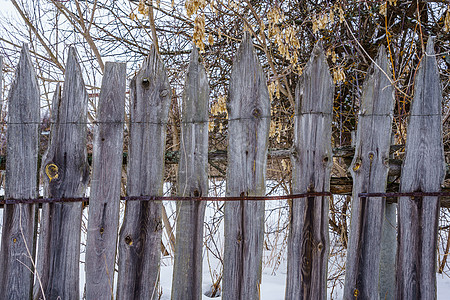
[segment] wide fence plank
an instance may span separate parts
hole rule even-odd
[[[127,196],[159,196],[163,194],[164,163],[166,132],[171,92],[165,68],[153,45],[149,55],[145,60],[141,69],[130,83],[130,102],[129,159],[127,173]],[[119,238],[119,264],[118,287],[117,295],[118,299],[158,299],[160,255],[162,226],[161,215],[161,202],[131,202],[126,203],[125,215]]]
[[[445,164],[442,137],[442,107],[443,99],[436,59],[433,38],[429,38],[425,54],[422,59],[416,78],[414,96],[407,133],[406,152],[402,167],[402,176],[400,180],[400,192],[439,192],[445,175]],[[436,299],[436,256],[438,221],[440,202],[439,197],[423,196],[416,197],[400,197],[398,203],[398,239],[396,285],[396,299]]]
[[[75,48],[70,48],[68,54],[65,73],[65,79],[62,93],[57,89],[52,113],[54,122],[51,126],[51,135],[49,147],[43,158],[42,169],[44,184],[44,193],[46,197],[57,198],[84,196],[88,180],[89,172],[86,149],[87,117],[86,113],[88,97],[84,84],[80,67],[77,61],[77,56]],[[80,249],[82,203],[52,203],[43,206],[39,240],[38,259],[46,263],[40,263],[38,270],[41,275],[42,288],[47,299],[79,299],[79,271]]]
[[[120,198],[122,167],[123,143],[123,126],[125,110],[126,68],[126,63],[116,63],[106,62],[99,101],[98,100],[96,131],[94,137],[92,175],[89,202],[89,211],[86,256],[86,299],[112,299],[114,294],[113,290],[116,248],[118,235]]]
[[[327,63],[321,45],[316,43],[311,57],[297,85],[296,96],[294,139],[295,152],[292,158],[292,184],[294,193],[319,192],[329,192],[332,160],[331,135],[331,127],[333,103],[333,84]],[[291,207],[291,220],[289,230],[286,299],[326,299],[327,265],[329,249],[328,224],[329,198],[324,196],[301,199],[293,199]]]
[[[368,72],[364,83],[360,107],[356,140],[355,153],[350,169],[353,179],[353,198],[351,206],[351,222],[346,265],[344,299],[353,299],[357,297],[363,299],[376,299],[380,297],[378,284],[380,269],[381,243],[385,204],[385,199],[379,197],[363,198],[357,197],[361,193],[384,193],[386,189],[389,166],[389,153],[391,138],[394,102],[393,88],[390,82],[391,75],[388,66],[388,59],[385,49],[381,46],[376,59],[376,65],[372,64]]]
[[[205,68],[199,61],[198,51],[195,46],[192,51],[186,79],[183,101],[180,148],[180,160],[178,170],[178,184],[177,191],[179,196],[208,196],[208,131],[209,109],[209,86]],[[177,207],[177,218],[176,233],[175,256],[172,289],[172,299],[187,300],[202,299],[202,266],[203,226],[206,201],[181,201]]]
[[[234,61],[231,75],[227,107],[229,116],[228,137],[228,162],[226,196],[261,196],[265,194],[265,179],[270,119],[270,99],[266,83],[266,79],[254,49],[249,33],[245,33]],[[223,288],[223,299],[259,299],[259,295],[262,270],[262,256],[264,232],[264,201],[243,201],[237,202],[226,202],[224,212],[224,231],[225,236],[224,255]]]
[[[11,87],[8,98],[7,156],[6,167],[5,199],[29,199],[38,197],[37,189],[38,129],[40,119],[39,88],[36,75],[31,62],[28,46],[24,44],[21,54],[14,81]],[[30,299],[32,295],[34,262],[35,232],[36,209],[34,204],[6,204],[4,208],[1,240],[0,263],[0,299]]]

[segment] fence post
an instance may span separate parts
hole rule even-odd
[[[295,98],[296,102],[295,113],[294,144],[295,152],[292,158],[292,181],[294,193],[319,192],[330,192],[330,175],[332,163],[331,132],[331,127],[333,103],[333,91],[334,87],[322,46],[318,43],[314,48],[310,59],[297,85]],[[324,196],[292,199],[290,230],[288,245],[288,267],[287,274],[286,299],[326,299],[327,266],[329,249],[328,224],[329,198]]]
[[[51,126],[51,135],[49,147],[42,160],[42,170],[45,196],[53,198],[76,197],[84,196],[88,180],[89,172],[86,148],[87,119],[86,115],[88,96],[83,82],[81,69],[77,61],[76,49],[69,48],[62,96],[58,87],[55,97],[56,101],[53,105],[52,118],[54,122]],[[43,290],[47,299],[79,299],[79,270],[82,202],[75,203],[54,203],[43,205],[39,243],[38,259],[45,263],[39,263]]]
[[[39,89],[36,75],[31,62],[28,46],[25,44],[22,49],[14,80],[9,93],[8,104],[7,151],[5,193],[5,199],[28,199],[37,197],[37,160],[39,136],[38,131],[40,118]],[[34,238],[36,210],[34,204],[7,204],[4,206],[0,258],[0,286],[1,292],[0,299],[30,299],[32,294],[34,263]]]
[[[423,56],[415,81],[414,97],[407,131],[406,152],[403,162],[400,183],[400,192],[439,192],[445,175],[445,164],[442,137],[442,92],[434,48],[434,40],[430,37],[427,44],[426,52]],[[398,206],[398,238],[396,288],[396,299],[436,299],[436,256],[438,221],[440,202],[439,197],[425,196],[416,197],[399,197]]]
[[[125,110],[126,68],[126,63],[116,63],[106,62],[98,105],[96,131],[94,137],[91,186],[89,204],[89,211],[86,256],[86,299],[108,299],[113,298],[113,292],[114,274],[119,218],[120,191],[121,185],[123,146],[123,126]]]
[[[192,51],[184,90],[181,128],[180,157],[178,172],[178,186],[177,191],[179,196],[208,196],[208,148],[209,86],[205,68],[199,61],[198,51],[194,44]],[[202,299],[202,262],[203,226],[206,201],[183,201],[178,204],[177,222],[176,231],[175,256],[172,289],[172,299]]]
[[[250,34],[246,31],[234,61],[231,75],[227,107],[229,115],[228,131],[229,135],[227,179],[226,196],[260,196],[265,195],[265,179],[268,143],[268,135],[270,123],[270,101],[265,76],[257,57],[252,43]],[[264,201],[243,201],[237,202],[226,202],[224,214],[225,230],[223,290],[223,299],[259,299],[259,293],[262,270],[262,257],[264,233]]]
[[[161,196],[163,192],[164,164],[166,133],[166,127],[168,120],[168,111],[170,103],[170,88],[165,67],[153,45],[148,56],[145,60],[141,69],[130,83],[130,112],[131,110],[129,137],[130,138],[127,175],[127,196]],[[117,299],[159,299],[159,274],[162,225],[161,216],[161,201],[141,202],[131,201],[126,203],[125,215],[119,238],[119,269]]]
[[[347,254],[344,294],[344,299],[354,299],[355,297],[363,299],[384,299],[384,295],[379,295],[379,281],[382,233],[386,199],[380,197],[358,198],[359,193],[375,192],[382,193],[386,192],[387,179],[389,168],[389,153],[391,137],[394,102],[393,88],[390,82],[391,75],[389,70],[387,55],[385,49],[380,47],[376,61],[369,69],[364,83],[361,100],[356,141],[355,152],[350,169],[353,179],[353,194],[349,240]]]

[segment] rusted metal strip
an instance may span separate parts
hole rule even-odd
[[[422,197],[426,196],[437,197],[448,197],[450,196],[450,192],[390,192],[388,193],[360,193],[359,192],[358,197],[362,198],[375,197],[384,197],[382,198],[389,197]]]
[[[313,192],[311,193],[296,194],[277,196],[255,196],[233,197],[177,197],[155,196],[136,196],[122,197],[119,199],[126,201],[238,201],[245,200],[249,201],[274,200],[282,200],[303,198],[321,196],[332,196],[333,194],[329,192]],[[26,203],[28,204],[37,203],[72,202],[89,202],[89,197],[80,197],[78,198],[46,198],[24,199],[1,199],[0,204],[9,204]],[[396,193],[388,193],[392,195]],[[450,192],[446,194],[450,196]]]

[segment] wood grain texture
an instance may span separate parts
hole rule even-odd
[[[38,134],[38,126],[40,119],[39,88],[27,45],[23,45],[14,80],[9,91],[8,101],[7,154],[6,168],[5,199],[29,199],[38,197],[37,188]],[[31,299],[33,283],[33,273],[34,267],[32,262],[34,250],[35,212],[35,205],[29,204],[4,205],[0,258],[0,299]]]
[[[388,65],[388,59],[385,49],[381,46],[376,59],[377,66],[373,64],[368,71],[363,87],[359,114],[356,140],[355,153],[350,169],[353,179],[353,198],[351,208],[351,223],[347,253],[344,295],[344,299],[354,299],[355,295],[362,299],[379,299],[379,282],[382,232],[385,208],[385,201],[381,198],[359,198],[357,194],[375,192],[382,193],[386,192],[387,181],[389,166],[389,153],[391,138],[394,102],[394,92],[390,80],[391,76]]]
[[[178,186],[177,190],[179,196],[208,196],[208,132],[209,110],[209,86],[205,68],[199,61],[198,51],[195,46],[192,51],[186,79],[183,101],[181,129],[180,154],[180,160],[178,170]],[[202,299],[202,266],[203,226],[206,202],[202,201],[178,202],[177,212],[176,240],[172,290],[172,299],[185,300]]]
[[[233,196],[247,195],[252,196],[265,195],[265,179],[269,128],[270,124],[270,101],[264,73],[256,55],[249,33],[245,33],[237,54],[234,61],[231,76],[227,106],[229,117],[229,125],[228,129],[229,137],[226,196]],[[225,240],[224,251],[223,299],[259,299],[259,293],[261,277],[264,223],[264,201],[225,202],[224,221]]]
[[[88,97],[82,77],[82,73],[78,61],[75,48],[70,48],[66,65],[65,78],[62,94],[57,90],[53,106],[52,117],[54,122],[51,127],[51,135],[49,147],[43,158],[42,167],[42,175],[44,183],[44,196],[49,197],[84,197],[89,175],[89,166],[87,162],[86,143],[86,127],[87,117],[86,113]],[[40,263],[38,270],[41,275],[42,286],[47,299],[79,299],[79,270],[80,248],[82,203],[52,203],[43,206],[39,243],[38,259],[46,264]],[[36,297],[41,296],[39,290],[35,289],[37,293]]]
[[[147,195],[152,196],[161,196],[163,192],[164,160],[166,135],[166,128],[171,92],[165,68],[153,45],[149,55],[145,60],[141,69],[130,83],[130,109],[131,113],[129,135],[130,140],[129,149],[129,159],[127,175],[127,196],[133,196]],[[126,203],[124,220],[119,237],[119,269],[117,299],[158,299],[159,274],[162,225],[161,216],[161,202],[131,202]]]
[[[402,176],[400,180],[400,192],[439,192],[444,178],[445,170],[442,136],[442,92],[435,54],[433,38],[429,38],[425,54],[422,59],[416,78],[414,96],[409,123],[407,131],[406,152],[402,167]],[[438,221],[440,201],[438,197],[400,197],[398,203],[398,240],[396,286],[396,299],[436,299],[436,256]]]
[[[97,122],[95,129],[93,149],[92,174],[90,196],[86,256],[86,299],[113,299],[113,289],[116,248],[118,236],[120,195],[122,168],[123,136],[123,126],[125,110],[126,64],[106,62],[97,111]]]
[[[314,48],[310,59],[297,85],[296,96],[294,139],[295,152],[292,158],[292,175],[293,193],[320,192],[328,192],[330,188],[330,175],[332,162],[331,133],[331,128],[334,88],[328,66],[321,45],[317,44]],[[292,200],[290,229],[288,244],[288,260],[287,281],[285,299],[326,299],[327,264],[329,248],[328,227],[328,197],[312,197],[305,199],[296,199]]]

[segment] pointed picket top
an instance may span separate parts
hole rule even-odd
[[[296,101],[296,112],[301,113],[315,112],[332,113],[332,108],[324,102],[329,101],[329,97],[324,93],[328,93],[328,88],[333,89],[334,86],[333,81],[322,45],[320,41],[315,44],[309,60],[300,78],[300,82],[297,85],[296,93],[300,93],[297,98],[301,100],[303,98],[309,99],[310,96],[314,96],[319,101]],[[318,95],[310,95],[311,91],[318,92]]]
[[[420,189],[427,192],[438,191],[444,178],[445,174],[444,156],[442,140],[442,130],[441,119],[443,98],[441,85],[434,47],[434,38],[430,37],[427,44],[426,51],[418,70],[415,82],[414,98],[412,104],[411,112],[408,129],[408,138],[406,142],[406,154],[403,167],[407,169],[410,159],[416,165],[422,162],[423,166],[430,164],[436,169],[428,175],[433,177],[425,176],[418,176],[419,179],[414,187],[407,183],[411,181],[412,176],[402,176],[403,189],[413,191]],[[408,148],[414,149],[414,153],[424,152],[423,154],[427,153],[426,158],[416,161],[417,158]],[[424,135],[423,129],[427,132],[425,139],[419,138],[410,139],[409,136],[413,134],[420,136]],[[421,145],[426,141],[426,148],[416,149],[417,145]],[[430,150],[436,156],[432,159],[430,155]],[[409,156],[407,152],[411,152]],[[430,162],[426,163],[427,159]]]
[[[36,74],[31,61],[31,57],[29,51],[28,44],[23,44],[19,61],[16,71],[14,80],[8,96],[8,101],[11,102],[23,103],[25,101],[33,103],[37,99],[39,99],[39,88]],[[9,114],[8,119],[9,122],[26,122],[28,117],[29,118],[35,119],[35,114],[31,115],[23,113],[16,114]],[[18,104],[17,108],[21,109]],[[11,105],[9,107],[16,107]]]
[[[78,122],[81,124],[86,124],[86,112],[88,100],[88,96],[82,75],[82,71],[77,58],[77,52],[74,47],[70,47],[68,52],[62,92],[62,98],[67,100],[60,103],[64,105],[74,106],[71,114],[65,116],[63,122]]]
[[[237,116],[244,118],[250,118],[255,114],[266,118],[270,118],[270,97],[267,88],[259,88],[267,85],[266,84],[267,80],[257,55],[251,39],[251,35],[249,32],[245,32],[233,63],[231,74],[230,87],[230,95],[227,101],[227,107],[229,110],[230,119]],[[241,109],[236,108],[232,111],[233,102],[242,101],[239,99],[244,99],[243,103],[235,105],[242,105]],[[260,103],[246,103],[251,99],[257,99]],[[255,107],[255,105],[260,105],[256,114],[254,110],[248,109]],[[249,96],[251,93],[255,93],[253,97]]]
[[[419,67],[415,82],[415,88],[414,99],[411,112],[412,116],[423,114],[431,114],[436,115],[441,114],[442,92],[438,68],[434,46],[434,37],[429,37],[426,48],[426,52]]]
[[[184,92],[183,109],[183,122],[190,122],[197,121],[204,122],[208,122],[209,114],[208,115],[209,85],[206,70],[200,59],[198,49],[194,46],[191,53],[188,69],[186,76],[186,80]],[[187,105],[186,101],[193,102],[196,104]],[[196,103],[194,102],[201,101],[201,103]]]
[[[15,126],[30,122],[38,124],[40,119],[39,106],[39,97],[40,97],[37,77],[32,64],[29,52],[28,45],[24,43],[21,53],[14,80],[11,87],[8,97],[8,122]],[[7,197],[12,197],[17,199],[24,198],[30,198],[31,193],[30,190],[25,192],[26,194],[21,196],[16,192],[10,193],[9,190],[16,180],[19,173],[22,172],[21,168],[12,168],[9,172],[10,176],[6,176],[6,180],[5,193]],[[13,139],[13,127],[8,130],[8,137]],[[12,160],[7,160],[7,164],[16,164]],[[13,182],[9,182],[9,178],[13,180]],[[23,178],[24,174],[19,177]]]
[[[384,46],[383,45],[379,48],[375,63],[371,64],[364,82],[362,91],[362,99],[360,109],[360,115],[382,114],[386,114],[386,105],[388,105],[388,111],[393,110],[394,101],[387,102],[380,106],[377,104],[384,99],[383,95],[378,95],[379,92],[383,93],[385,97],[392,97],[393,90],[391,82],[392,75],[388,65],[388,57]]]

